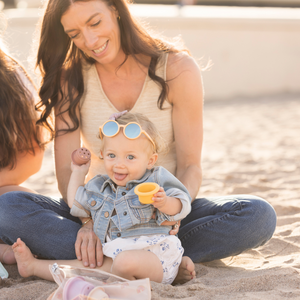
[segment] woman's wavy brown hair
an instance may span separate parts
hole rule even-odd
[[[35,111],[34,106],[35,105],[33,97],[21,81],[17,73],[17,69],[25,74],[29,80],[30,80],[24,69],[14,60],[6,54],[0,49],[0,170],[9,166],[12,170],[16,165],[17,157],[19,152],[29,152],[35,155],[34,145],[34,141],[42,148],[44,148],[42,141],[40,126],[36,127],[35,123],[38,119],[38,116]]]
[[[86,2],[91,0],[48,0],[42,23],[40,37],[40,42],[38,51],[37,64],[41,72],[43,78],[39,94],[41,99],[38,107],[44,109],[39,122],[44,124],[51,129],[48,119],[54,107],[59,111],[57,117],[68,111],[73,124],[71,126],[65,122],[68,126],[68,130],[64,130],[64,132],[76,130],[79,126],[79,121],[76,115],[76,109],[84,92],[84,88],[82,70],[82,57],[88,62],[92,64],[96,61],[86,56],[81,50],[77,48],[65,32],[61,23],[61,17],[67,11],[71,4],[77,1]],[[159,109],[163,109],[163,104],[166,98],[168,90],[167,82],[162,78],[155,74],[156,67],[160,58],[164,52],[171,52],[175,53],[183,50],[189,54],[188,50],[184,49],[179,50],[172,45],[159,38],[152,37],[142,25],[138,21],[134,19],[129,10],[127,0],[98,0],[104,2],[110,7],[117,10],[120,17],[118,21],[119,23],[122,49],[126,56],[122,66],[130,55],[140,62],[136,55],[143,54],[151,58],[148,73],[149,77],[161,86],[161,92],[157,102]],[[68,91],[63,91],[62,84],[63,80]]]

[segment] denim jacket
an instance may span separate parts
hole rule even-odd
[[[141,179],[129,181],[125,187],[121,186],[116,186],[112,180],[106,175],[97,175],[84,186],[79,187],[76,193],[75,200],[71,210],[71,215],[79,217],[87,217],[92,216],[94,223],[94,231],[103,244],[107,233],[112,240],[119,237],[128,237],[157,234],[168,234],[172,226],[159,226],[165,221],[177,221],[183,219],[191,210],[191,198],[185,186],[172,174],[162,167],[156,167],[150,170],[147,170]],[[180,212],[173,216],[168,215],[161,212],[157,209],[155,219],[151,218],[155,210],[154,206],[150,204],[143,204],[139,202],[138,197],[134,192],[135,186],[144,182],[154,182],[164,188],[167,196],[179,198],[182,204],[182,208]]]

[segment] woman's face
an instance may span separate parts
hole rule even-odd
[[[120,39],[120,31],[117,18],[118,18],[118,12],[112,7],[108,7],[105,3],[100,0],[92,0],[94,1],[82,2],[74,2],[62,16],[61,23],[64,28],[64,30],[73,41],[75,45],[89,56],[93,58],[98,62],[102,64],[106,64],[113,63],[122,53]]]

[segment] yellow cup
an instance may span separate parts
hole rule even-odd
[[[148,204],[153,203],[152,198],[154,194],[158,192],[159,188],[160,188],[159,185],[153,182],[146,182],[136,186],[134,190],[135,194],[137,194],[139,198],[139,201],[144,204]]]

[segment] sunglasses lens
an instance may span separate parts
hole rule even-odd
[[[104,135],[110,137],[115,135],[118,131],[118,124],[112,121],[113,122],[108,122],[104,125],[102,130]]]
[[[125,136],[129,138],[129,139],[133,139],[137,138],[140,135],[141,131],[140,127],[136,124],[130,124],[126,126],[125,131]]]

